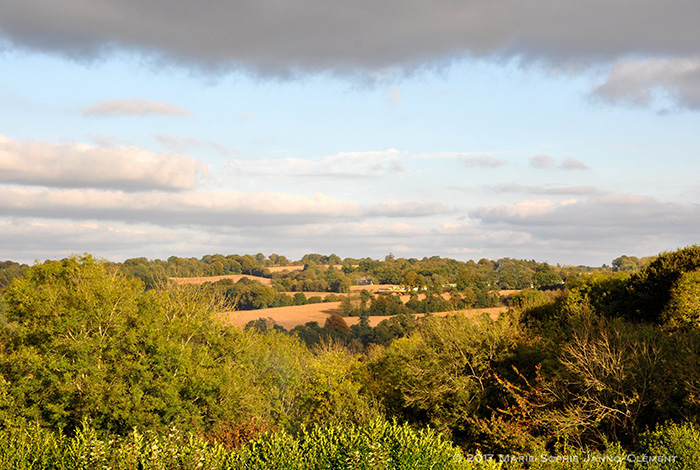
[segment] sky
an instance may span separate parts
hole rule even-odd
[[[567,265],[601,266],[622,255],[647,256],[697,243],[700,227],[700,3],[695,0],[432,0],[342,0],[227,0],[0,0],[0,258],[29,263],[87,252],[110,260],[215,254],[276,253],[296,260],[307,252],[371,258],[442,256],[461,260],[511,257]]]

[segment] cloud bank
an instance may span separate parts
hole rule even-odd
[[[611,60],[630,55],[700,56],[699,3],[693,0],[578,1],[542,0],[534,3],[517,0],[437,0],[430,2],[408,0],[398,3],[381,0],[361,0],[357,2],[337,2],[261,0],[255,2],[203,0],[194,5],[189,0],[151,0],[147,2],[133,2],[125,0],[49,0],[28,1],[0,0],[0,33],[15,47],[81,59],[100,57],[116,49],[137,51],[148,56],[212,68],[243,67],[263,73],[285,74],[297,70],[377,70],[389,67],[411,67],[438,59],[463,55],[514,57],[559,63]]]
[[[0,134],[0,183],[65,188],[76,188],[81,187],[119,189],[132,191],[153,189],[175,191],[191,189],[196,186],[198,174],[208,172],[205,165],[190,157],[163,153],[156,154],[133,146],[100,147],[82,143],[63,143],[53,144],[36,141],[18,141]]]

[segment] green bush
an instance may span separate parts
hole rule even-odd
[[[430,429],[415,430],[407,426],[376,419],[364,426],[317,426],[303,430],[296,438],[283,431],[264,434],[238,448],[228,449],[219,442],[210,441],[194,433],[186,434],[173,427],[168,434],[133,431],[124,437],[102,436],[84,423],[72,438],[37,427],[0,431],[0,468],[23,470],[75,470],[188,469],[222,470],[227,469],[301,469],[459,469],[498,468],[492,462],[471,464],[451,442]]]
[[[671,457],[673,461],[663,460],[652,462],[638,462],[634,468],[643,468],[649,470],[661,469],[666,470],[682,469],[687,470],[700,469],[700,429],[687,423],[682,425],[674,424],[663,427],[653,432],[649,432],[642,436],[637,456],[645,456]]]

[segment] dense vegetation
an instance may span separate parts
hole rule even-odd
[[[160,281],[150,284],[130,269],[159,266],[167,278],[169,264],[144,261],[118,265],[83,256],[24,267],[3,291],[2,312],[5,317],[0,339],[0,466],[7,468],[697,468],[700,464],[700,275],[700,247],[695,246],[659,255],[628,270],[629,260],[614,261],[611,269],[592,270],[556,268],[542,263],[506,260],[465,263],[437,258],[419,260],[337,260],[331,257],[306,258],[307,272],[320,264],[348,264],[336,275],[369,277],[441,292],[445,284],[456,284],[459,291],[491,285],[531,287],[508,297],[509,312],[498,318],[454,316],[418,318],[381,296],[360,298],[362,319],[369,310],[399,314],[381,330],[361,323],[349,329],[340,316],[323,326],[309,324],[286,333],[265,322],[244,330],[224,327],[215,321],[214,313],[231,307],[232,296],[212,285],[180,287]],[[249,256],[249,273],[272,259]],[[558,457],[585,458],[595,456],[590,463],[557,461]],[[329,268],[317,270],[330,277]]]

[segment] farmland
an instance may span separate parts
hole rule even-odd
[[[251,310],[222,312],[217,316],[224,324],[243,327],[250,322],[261,318],[270,319],[280,326],[288,330],[308,322],[316,322],[323,325],[329,316],[335,314],[340,316],[343,312],[340,302],[324,302],[320,303]],[[271,279],[250,275],[222,275],[218,276],[183,278],[169,278],[175,284],[190,284],[197,285],[207,283],[213,283],[226,279],[237,282],[244,278],[250,280],[259,282],[264,285],[271,285]],[[330,295],[346,296],[353,292],[360,292],[364,290],[373,293],[379,293],[383,291],[400,292],[404,290],[403,286],[392,284],[387,285],[375,285],[351,286],[348,293],[335,294],[327,292],[304,292],[305,297],[317,297],[324,298]],[[436,316],[444,316],[449,314],[462,313],[471,316],[486,313],[494,317],[508,309],[504,307],[486,308],[455,311],[432,312]],[[369,325],[375,327],[382,321],[392,317],[389,315],[369,315]],[[271,272],[298,271],[303,271],[304,266],[290,266],[296,269],[285,269],[291,267],[279,267],[275,270],[268,268]],[[349,317],[344,320],[350,326],[359,323],[359,317]],[[385,294],[395,295],[404,303],[411,299],[410,295]],[[519,290],[508,290],[499,293],[502,297],[519,292]],[[420,300],[425,298],[425,294],[420,293],[415,297]],[[444,293],[440,296],[445,299],[450,299],[450,294]],[[293,296],[297,292],[283,292],[287,295]],[[342,268],[342,265],[337,265],[333,268]]]
[[[330,315],[342,313],[340,301],[296,306],[280,307],[257,310],[224,312],[218,315],[223,323],[240,327],[245,326],[248,322],[263,318],[270,318],[278,325],[290,330],[299,325],[314,321],[322,326]],[[499,314],[506,311],[507,307],[494,307],[483,309],[472,309],[457,312],[453,311],[432,313],[432,315],[439,316],[461,313],[470,316],[478,315],[485,313],[495,318]],[[391,316],[369,316],[369,325],[375,327],[382,321],[391,318]],[[350,326],[359,323],[359,317],[345,317],[345,322]]]
[[[379,457],[398,462],[452,462],[438,468],[485,468],[463,458],[485,449],[498,453],[542,455],[542,451],[611,457],[639,452],[676,456],[695,463],[700,407],[696,393],[700,388],[700,340],[698,300],[700,246],[662,254],[631,271],[553,267],[542,263],[507,259],[474,263],[441,259],[344,262],[342,270],[305,263],[304,270],[265,271],[270,260],[258,257],[244,275],[229,257],[229,268],[216,256],[202,260],[137,261],[120,264],[99,261],[88,255],[28,266],[7,263],[9,283],[2,292],[2,348],[0,352],[0,466],[21,468],[23,455],[41,455],[63,468],[147,468],[193,468],[205,460],[211,468],[267,468],[260,462],[296,462],[294,468],[370,468]],[[78,455],[87,464],[77,467],[67,464]],[[147,284],[164,275],[174,280]]]

